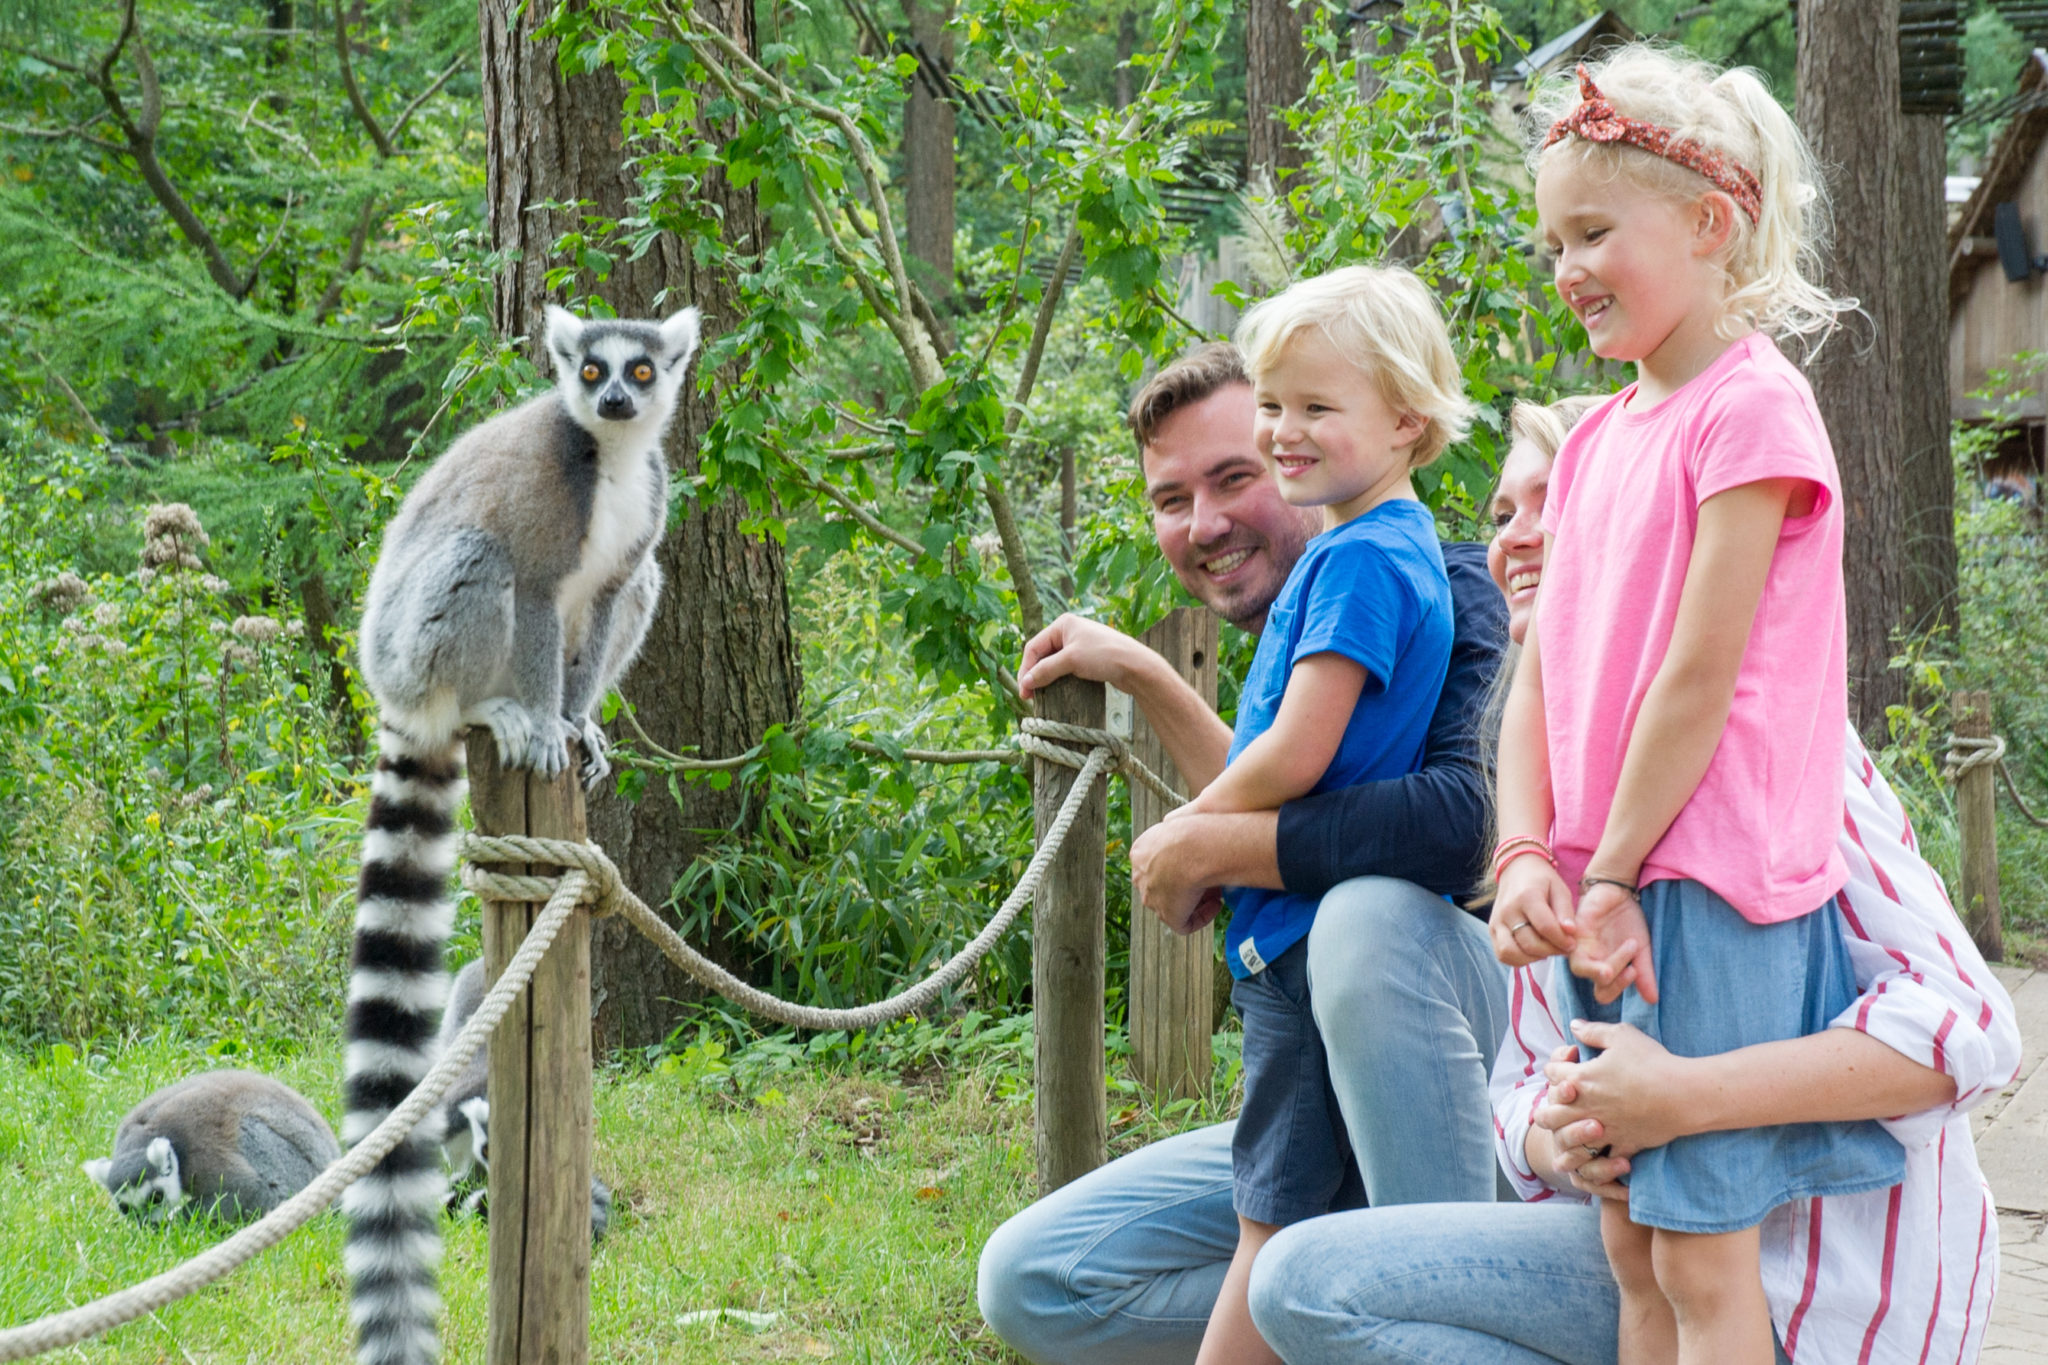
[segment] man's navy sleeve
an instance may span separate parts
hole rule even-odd
[[[1318,897],[1341,881],[1366,875],[1405,879],[1434,892],[1461,896],[1475,889],[1483,870],[1488,795],[1479,760],[1478,720],[1507,640],[1507,608],[1487,572],[1483,545],[1447,542],[1441,547],[1453,602],[1454,636],[1446,680],[1430,723],[1421,770],[1403,777],[1367,783],[1286,803],[1278,816],[1277,863],[1285,890]]]

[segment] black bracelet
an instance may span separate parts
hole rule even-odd
[[[1579,886],[1582,895],[1597,885],[1609,885],[1621,888],[1635,901],[1640,905],[1641,899],[1639,886],[1621,879],[1603,877],[1589,874],[1582,877]]]

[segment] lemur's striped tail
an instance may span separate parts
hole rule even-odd
[[[454,918],[447,884],[456,858],[455,810],[464,792],[460,738],[424,747],[387,728],[382,731],[363,846],[345,1029],[344,1144],[359,1142],[413,1089],[435,1060],[437,1025],[448,992],[442,953]],[[432,1365],[439,1355],[436,1272],[441,1250],[440,1218],[445,1195],[438,1110],[343,1196],[342,1205],[349,1221],[344,1263],[351,1278],[358,1365]]]

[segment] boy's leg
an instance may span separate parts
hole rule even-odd
[[[1601,1239],[1620,1292],[1619,1351],[1620,1365],[1666,1365],[1677,1357],[1677,1329],[1673,1309],[1660,1290],[1654,1259],[1656,1229],[1636,1225],[1629,1219],[1625,1202],[1601,1201]]]
[[[1035,1365],[1192,1365],[1238,1239],[1238,1221],[1232,1207],[1231,1122],[1166,1138],[1080,1178],[1019,1211],[991,1235],[980,1256],[978,1298],[982,1315],[996,1334]]]
[[[1247,1289],[1254,1261],[1262,1248],[1280,1230],[1277,1225],[1240,1218],[1239,1240],[1201,1346],[1196,1365],[1284,1365],[1280,1358],[1260,1335],[1250,1316]]]
[[[1343,882],[1324,894],[1309,938],[1308,971],[1312,1006],[1329,1061],[1331,1079],[1371,1205],[1511,1199],[1493,1150],[1488,1080],[1497,1047],[1508,1028],[1508,972],[1496,959],[1483,922],[1410,882],[1372,877]]]
[[[1696,1234],[1657,1229],[1654,1238],[1654,1269],[1657,1284],[1675,1312],[1677,1327],[1677,1359],[1681,1365],[1773,1365],[1776,1344],[1759,1268],[1759,1227],[1726,1233]]]

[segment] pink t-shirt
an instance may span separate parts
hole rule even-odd
[[[1842,750],[1846,711],[1846,639],[1839,476],[1828,437],[1806,380],[1765,335],[1754,334],[1732,345],[1708,369],[1648,411],[1631,411],[1634,385],[1586,416],[1569,435],[1552,469],[1543,525],[1555,538],[1545,569],[1538,624],[1555,821],[1552,840],[1566,879],[1576,885],[1602,836],[1636,716],[1668,649],[1703,501],[1737,486],[1775,478],[1809,479],[1820,488],[1810,514],[1784,523],[1743,659],[1726,727],[1706,774],[1641,868],[1640,881],[1681,878],[1702,882],[1755,924],[1782,922],[1818,909],[1844,884],[1847,868],[1836,846],[1843,806]]]

